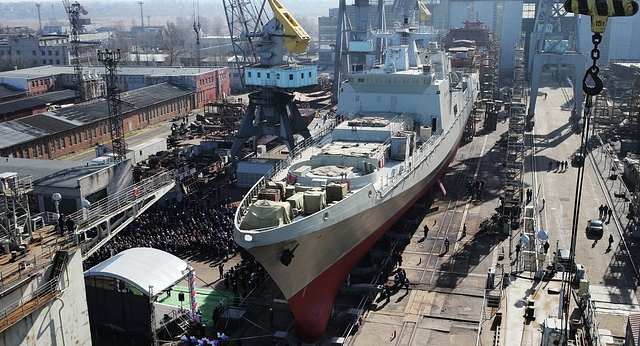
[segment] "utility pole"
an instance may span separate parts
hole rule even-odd
[[[107,89],[107,98],[109,118],[109,124],[112,143],[112,150],[115,155],[115,161],[120,162],[124,160],[126,146],[124,132],[123,119],[121,111],[121,103],[120,94],[118,86],[117,65],[121,58],[121,53],[119,49],[115,52],[110,50],[98,51],[98,61],[102,62],[105,66],[106,72],[105,76]]]
[[[41,8],[41,3],[36,3],[35,6],[37,7],[39,23],[39,33],[42,33],[42,28],[41,17],[40,6]]]
[[[138,1],[138,3],[140,6],[141,23],[141,29],[145,28],[144,27],[144,20],[143,11],[142,4],[143,6],[143,1]]]

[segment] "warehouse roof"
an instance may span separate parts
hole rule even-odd
[[[4,114],[21,111],[26,109],[30,109],[38,107],[42,107],[48,104],[55,104],[66,101],[73,101],[75,97],[75,91],[71,90],[61,90],[22,98],[2,103],[0,103],[0,114]]]
[[[8,84],[0,83],[0,98],[10,97],[16,95],[25,94],[28,92],[25,90],[21,90],[14,87]]]
[[[73,129],[73,128],[108,118],[108,107],[105,99],[98,99],[64,108],[0,123],[0,149],[8,148],[40,138]],[[193,92],[167,83],[163,83],[126,92],[121,94],[121,110],[123,114],[171,99],[192,93]]]
[[[197,75],[224,68],[225,67],[174,67],[170,66],[138,67],[131,67],[123,66],[118,68],[118,76],[134,75],[157,76],[174,76]],[[0,72],[0,77],[33,79],[47,77],[54,75],[67,74],[74,74],[74,70],[72,66],[58,66],[46,65],[37,67],[14,70]],[[82,69],[86,73],[101,75],[105,75],[105,70],[104,66],[87,66]]]

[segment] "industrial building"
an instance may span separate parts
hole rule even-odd
[[[96,145],[111,141],[106,100],[101,99],[1,123],[0,128],[0,156],[6,157],[25,158],[54,159],[78,150],[92,147]],[[138,89],[122,94],[122,113],[127,133],[168,119],[179,114],[184,114],[194,109],[195,97],[194,92],[168,83],[164,83]]]

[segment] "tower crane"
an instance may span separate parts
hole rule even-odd
[[[40,11],[41,3],[36,3],[35,5],[37,8],[38,13],[39,29],[39,33],[42,33],[42,28],[41,15]]]
[[[89,12],[84,7],[77,2],[72,3],[68,0],[62,0],[66,12],[68,16],[71,30],[70,41],[72,52],[72,64],[74,68],[74,72],[75,78],[74,82],[75,86],[75,103],[80,103],[86,100],[85,86],[83,80],[83,73],[80,58],[80,43],[78,37],[80,24],[79,17],[81,13],[85,15]]]
[[[288,54],[303,52],[310,42],[310,37],[287,10],[276,0],[265,0],[258,6],[249,0],[225,0],[224,5],[235,55],[243,78],[244,85],[258,90],[249,95],[249,103],[231,149],[231,155],[234,162],[237,152],[248,139],[253,137],[253,148],[255,152],[258,137],[266,135],[276,135],[284,141],[292,156],[295,146],[294,134],[299,134],[306,138],[310,137],[309,130],[293,100],[295,89],[317,84],[317,67],[310,65],[300,65],[288,63],[286,59]],[[265,9],[267,2],[273,13],[273,18],[269,19]]]

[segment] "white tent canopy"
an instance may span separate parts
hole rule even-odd
[[[84,277],[99,276],[104,276],[125,281],[138,289],[147,296],[154,296],[174,285],[189,274],[190,267],[186,262],[175,256],[167,252],[152,248],[141,248],[128,249],[106,260],[84,272]],[[149,286],[153,286],[153,295],[149,291]]]

